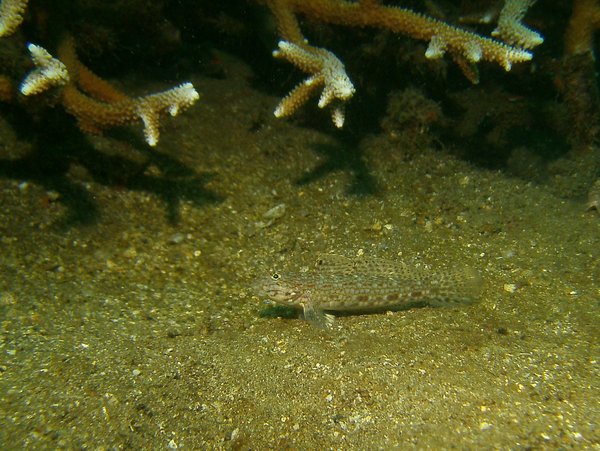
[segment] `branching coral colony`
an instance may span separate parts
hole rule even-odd
[[[378,0],[256,0],[266,4],[275,16],[282,39],[273,53],[275,57],[285,59],[309,74],[308,78],[289,93],[275,109],[275,117],[285,117],[291,115],[306,102],[316,91],[321,90],[318,107],[332,107],[332,120],[337,127],[342,127],[344,122],[344,103],[353,96],[355,89],[346,72],[343,64],[332,52],[309,44],[302,34],[297,17],[301,15],[326,23],[363,27],[377,27],[429,42],[425,57],[433,59],[448,53],[472,82],[478,82],[474,64],[482,60],[498,63],[507,71],[516,63],[531,60],[532,54],[529,50],[544,41],[541,36],[521,23],[526,11],[536,0],[506,0],[500,14],[497,27],[492,34],[505,42],[481,36],[405,8],[384,5]],[[72,42],[68,39],[60,46],[58,58],[54,58],[42,47],[30,43],[28,47],[36,67],[21,84],[20,92],[25,95],[34,95],[52,86],[62,86],[62,103],[67,111],[76,117],[80,128],[87,132],[99,132],[108,127],[129,123],[142,119],[147,143],[154,146],[158,140],[158,121],[161,114],[167,112],[174,115],[192,105],[199,97],[191,83],[186,83],[165,92],[139,98],[130,98],[99,78],[77,60]],[[0,0],[0,37],[11,33],[21,24],[28,0]],[[9,80],[0,77],[0,99],[8,100],[11,96]]]
[[[332,105],[332,119],[337,128],[344,124],[343,103],[352,97],[355,91],[342,63],[332,52],[310,45],[301,32],[297,16],[303,15],[322,22],[351,26],[381,28],[429,42],[425,55],[429,59],[439,58],[448,53],[461,69],[467,78],[475,84],[478,80],[472,65],[482,60],[498,63],[507,71],[516,63],[530,60],[533,54],[528,50],[544,42],[541,35],[520,23],[527,10],[536,0],[506,0],[500,14],[497,27],[492,34],[506,43],[481,36],[405,8],[384,5],[378,0],[263,0],[274,14],[282,40],[274,52],[275,57],[285,59],[309,74],[309,78],[292,90],[281,102],[274,112],[277,117],[289,116],[305,103],[315,91],[323,88],[318,104],[321,108]]]
[[[166,91],[141,97],[131,98],[94,74],[77,59],[73,40],[67,37],[60,45],[58,51],[58,58],[53,57],[49,52],[39,45],[29,44],[28,49],[35,67],[25,78],[18,89],[25,96],[38,94],[54,86],[61,86],[61,101],[65,109],[77,119],[80,128],[85,132],[98,133],[107,128],[142,120],[146,142],[153,147],[159,142],[159,121],[161,114],[168,113],[173,116],[193,105],[200,96],[191,83],[184,83]],[[0,0],[0,37],[13,33],[21,23],[27,4],[27,0]],[[9,101],[12,97],[12,83],[6,78],[0,76],[0,100]]]

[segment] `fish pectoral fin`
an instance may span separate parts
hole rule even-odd
[[[302,299],[303,314],[306,321],[310,324],[320,329],[329,329],[333,326],[334,320],[334,316],[326,313],[321,309],[315,306],[310,300],[310,296],[305,295],[306,299]]]

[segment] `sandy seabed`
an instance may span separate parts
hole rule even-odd
[[[3,120],[1,197],[0,312],[2,331],[0,346],[0,442],[15,448],[356,449],[599,449],[600,220],[596,211],[586,212],[583,201],[561,199],[553,190],[495,171],[483,170],[434,148],[408,148],[385,134],[364,137],[355,142],[271,117],[277,99],[254,90],[247,81],[247,69],[234,61],[223,80],[199,77],[193,81],[203,96],[194,108],[163,126],[160,145],[149,151],[138,130],[101,137],[82,136],[63,148],[17,136]],[[479,269],[485,283],[479,303],[451,308],[416,308],[392,313],[342,316],[331,331],[317,330],[288,311],[268,306],[251,291],[252,281],[274,270],[309,267],[319,252],[382,257],[441,269],[463,264]]]

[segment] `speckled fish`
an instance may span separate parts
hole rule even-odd
[[[333,316],[324,312],[329,311],[349,311],[390,310],[421,303],[438,306],[471,303],[476,300],[481,288],[481,279],[474,269],[446,270],[436,271],[399,262],[384,259],[364,257],[350,258],[329,254],[324,254],[319,256],[313,269],[307,272],[292,273],[285,276],[275,272],[270,278],[257,281],[255,288],[259,294],[277,303],[303,309],[304,317],[309,323],[321,328],[329,327],[333,321]]]

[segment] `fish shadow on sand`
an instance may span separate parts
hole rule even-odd
[[[420,308],[431,307],[426,301],[415,301],[395,307],[390,307],[378,309],[372,309],[345,311],[327,310],[327,313],[331,313],[337,318],[353,316],[374,315],[379,315],[384,314],[387,312],[397,312]],[[259,317],[272,319],[276,318],[280,318],[288,320],[293,319],[303,319],[302,311],[299,309],[282,305],[273,304],[265,307],[259,311]]]

